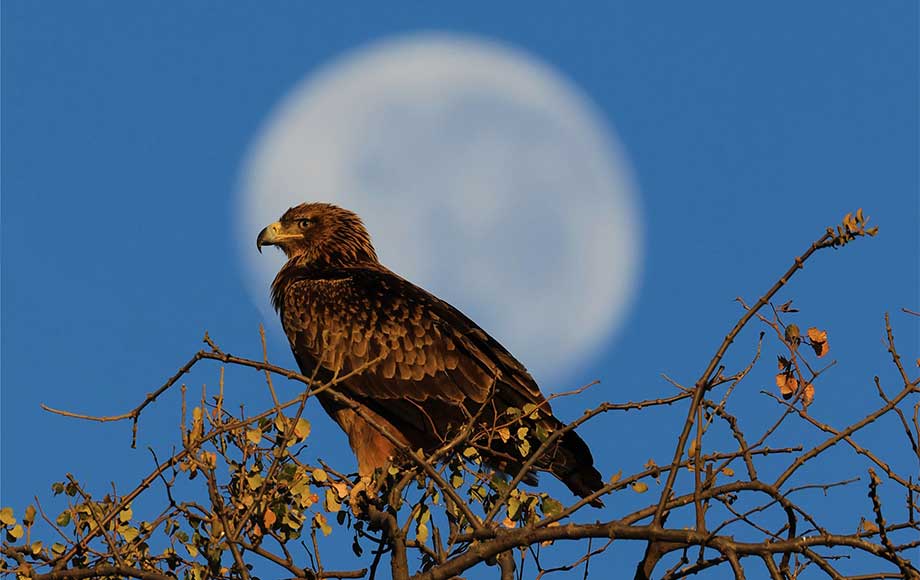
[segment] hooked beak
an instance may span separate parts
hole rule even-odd
[[[261,254],[262,246],[265,245],[276,245],[278,241],[288,236],[284,236],[281,234],[282,230],[282,224],[279,222],[274,222],[261,230],[256,241],[257,249]]]

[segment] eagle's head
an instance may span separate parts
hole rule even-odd
[[[269,225],[260,232],[256,240],[257,248],[261,253],[262,246],[271,245],[279,247],[291,261],[296,261],[302,265],[341,266],[378,261],[368,233],[360,218],[354,212],[326,203],[305,203],[288,209],[279,220]]]

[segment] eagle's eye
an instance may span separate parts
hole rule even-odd
[[[306,218],[305,219],[301,219],[297,222],[300,228],[302,229],[306,229],[312,225],[313,221],[313,220]]]

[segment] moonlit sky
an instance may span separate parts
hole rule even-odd
[[[603,125],[612,129],[636,186],[643,263],[636,293],[619,331],[602,334],[575,364],[553,380],[566,387],[602,380],[584,399],[556,404],[557,414],[569,419],[602,400],[628,400],[671,394],[661,372],[687,384],[695,379],[739,313],[736,295],[753,301],[824,228],[861,205],[882,230],[877,239],[818,256],[779,297],[797,301],[800,325],[827,327],[837,365],[818,388],[812,413],[836,425],[845,425],[876,404],[872,375],[894,390],[896,381],[881,342],[883,312],[891,311],[901,352],[908,361],[918,356],[917,321],[897,312],[902,306],[918,310],[918,7],[912,0],[885,3],[781,2],[762,8],[731,3],[612,6],[535,10],[532,3],[344,7],[318,4],[46,2],[2,2],[2,322],[0,374],[0,503],[21,509],[70,471],[101,493],[112,479],[124,491],[152,467],[147,444],[165,453],[176,435],[178,396],[168,397],[141,420],[138,450],[129,450],[130,426],[86,424],[43,413],[39,403],[91,414],[117,414],[132,408],[198,349],[205,329],[230,353],[259,357],[258,324],[274,324],[250,298],[251,279],[240,258],[239,194],[249,153],[275,108],[303,79],[354,51],[401,35],[450,34],[498,42],[542,63],[585,97]],[[648,415],[610,416],[582,429],[604,473],[633,472],[650,458],[665,463],[685,412],[677,408]],[[735,412],[752,434],[779,412],[758,390],[771,387],[772,362],[740,392]],[[849,532],[868,511],[864,486],[828,494],[827,524]],[[335,460],[348,457],[345,439],[316,407],[307,411],[322,444],[313,454]],[[269,401],[257,375],[229,373],[228,391],[252,407]],[[806,479],[866,472],[848,453],[834,451]],[[641,546],[611,552],[606,565],[630,573]],[[217,366],[205,366],[187,379],[191,391],[216,384]],[[756,332],[741,336],[727,362],[737,366],[749,357]],[[866,447],[891,448],[884,428],[872,428],[858,438]],[[268,355],[279,364],[294,365],[286,344],[275,336]],[[329,565],[349,563],[347,544],[328,541]],[[917,470],[901,446],[885,456],[904,473]],[[373,232],[375,239],[416,235],[416,223]],[[807,427],[791,427],[776,444],[794,444],[813,435]],[[637,498],[619,496],[606,515],[613,517]],[[452,289],[455,302],[481,300],[461,287]],[[548,259],[534,266],[551,270],[558,266]]]
[[[246,157],[239,192],[240,251],[256,303],[269,319],[275,318],[266,290],[285,259],[280,250],[263,256],[252,251],[251,233],[276,220],[287,209],[326,191],[325,198],[359,213],[371,233],[381,261],[402,275],[451,302],[509,347],[550,390],[557,390],[566,375],[620,327],[634,296],[641,258],[640,225],[633,179],[621,150],[587,99],[547,66],[508,46],[471,37],[426,33],[373,43],[328,64],[294,88],[274,111]],[[280,324],[269,325],[283,341]]]

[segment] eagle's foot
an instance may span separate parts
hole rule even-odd
[[[377,503],[377,491],[375,483],[370,476],[363,475],[353,486],[349,492],[349,505],[354,515],[360,519],[367,519],[369,503]]]

